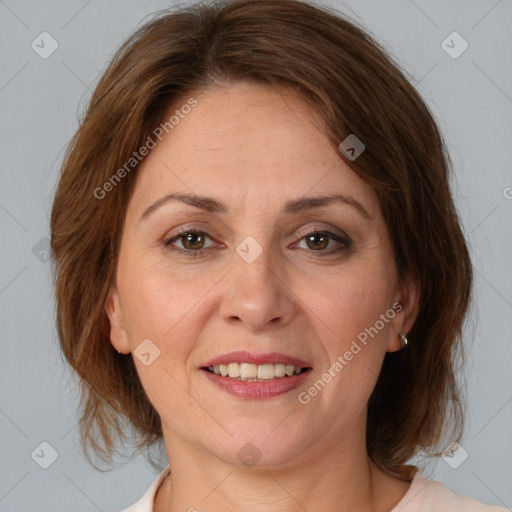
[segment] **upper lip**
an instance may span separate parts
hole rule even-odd
[[[204,363],[201,367],[208,367],[223,364],[227,364],[235,362],[240,363],[246,363],[258,365],[269,364],[281,364],[292,365],[301,368],[308,368],[312,366],[309,363],[303,360],[285,354],[274,352],[270,353],[256,354],[246,351],[234,351],[214,358]]]

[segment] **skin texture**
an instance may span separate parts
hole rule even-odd
[[[325,135],[321,117],[291,91],[246,83],[221,85],[193,95],[199,104],[144,158],[127,211],[116,278],[107,302],[113,347],[128,355],[144,340],[149,338],[161,352],[149,367],[133,357],[142,384],[162,420],[164,439],[172,475],[158,494],[154,510],[247,511],[325,511],[389,511],[405,493],[410,484],[383,474],[367,457],[365,442],[367,403],[377,379],[385,353],[400,350],[399,331],[409,332],[416,316],[418,291],[411,279],[399,285],[389,236],[375,192],[348,167]],[[271,399],[251,400],[236,398],[209,382],[200,368],[209,359],[234,350],[248,350],[255,353],[280,352],[306,360],[313,369],[303,387]],[[297,393],[306,390],[346,352],[357,335],[374,324],[396,302],[403,307],[306,406],[298,402]],[[372,219],[365,218],[356,207],[346,204],[335,204],[286,216],[280,212],[286,200],[328,194],[345,194],[361,203]],[[228,204],[229,214],[212,214],[176,201],[165,203],[141,220],[141,215],[152,203],[171,192],[212,196]],[[264,252],[250,264],[239,256],[235,248],[248,236],[254,237]],[[246,468],[236,455],[250,441],[262,454],[256,466]],[[173,246],[163,246],[182,227],[206,231],[208,238],[176,239]],[[313,228],[349,236],[349,246],[332,238],[307,240]],[[171,247],[184,249],[205,248],[204,254],[197,257],[176,254]]]

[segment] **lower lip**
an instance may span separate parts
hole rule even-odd
[[[265,399],[280,395],[290,391],[301,385],[308,376],[311,370],[310,369],[298,375],[294,375],[290,377],[285,377],[267,381],[249,382],[239,381],[210,372],[206,370],[201,370],[209,380],[222,389],[237,397],[249,399]]]

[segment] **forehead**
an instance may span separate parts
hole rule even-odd
[[[182,112],[178,123],[159,140],[139,168],[134,202],[151,199],[166,192],[180,191],[224,197],[227,202],[235,205],[249,199],[260,204],[313,193],[341,193],[355,195],[363,198],[370,213],[375,210],[377,200],[371,188],[343,162],[336,147],[328,138],[322,116],[291,90],[250,83],[235,83],[184,96],[173,104],[163,119],[168,119],[177,111]],[[192,96],[198,104],[191,109],[180,109]]]

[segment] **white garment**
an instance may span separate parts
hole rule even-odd
[[[414,477],[407,492],[400,501],[390,512],[510,512],[510,509],[487,505],[471,497],[454,495],[454,493],[440,482],[427,480],[419,470]],[[165,468],[157,477],[138,502],[120,512],[153,512],[153,502],[155,497],[156,491],[168,468]]]
[[[120,512],[153,512],[153,506],[157,488],[165,476],[165,475],[169,467],[162,469],[162,471],[152,483],[141,498],[134,504],[123,510]]]

